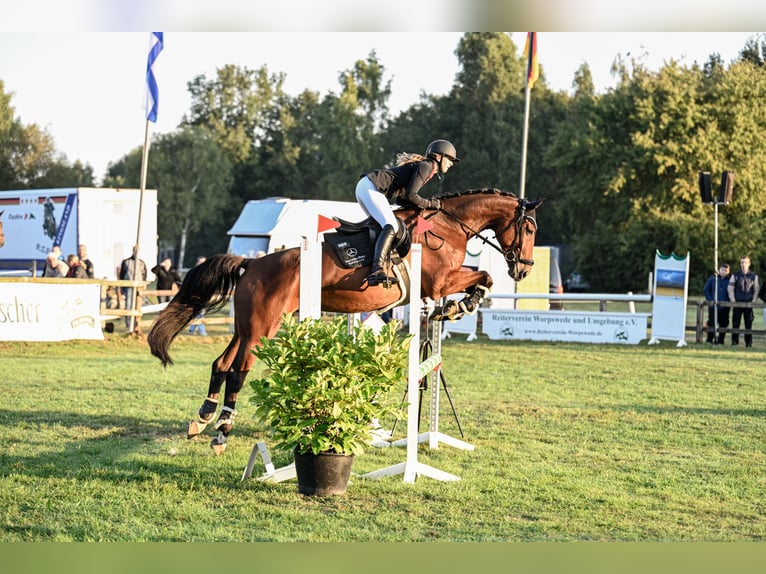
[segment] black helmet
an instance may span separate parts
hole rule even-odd
[[[460,161],[457,157],[457,153],[453,144],[446,140],[440,139],[434,141],[429,144],[426,150],[426,157],[433,157],[438,154],[445,156],[452,160],[455,164]]]

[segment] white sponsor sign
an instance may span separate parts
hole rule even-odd
[[[536,311],[479,309],[482,313],[483,331],[490,339],[509,340],[519,339],[526,340],[632,344],[637,344],[642,340],[647,338],[647,314],[643,313],[578,312],[562,311]]]
[[[73,339],[103,339],[100,317],[100,284],[77,284],[14,282],[0,282],[0,341],[57,341]]]
[[[666,256],[656,251],[655,260],[652,334],[649,344],[657,344],[660,339],[676,340],[679,347],[685,346],[685,328],[688,287],[689,253],[682,257],[673,253]]]

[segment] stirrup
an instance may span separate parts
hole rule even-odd
[[[387,288],[392,284],[395,284],[399,282],[398,278],[389,276],[382,270],[379,270],[369,274],[365,279],[369,287],[373,287],[382,284]]]

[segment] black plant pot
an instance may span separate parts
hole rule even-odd
[[[324,496],[345,494],[351,471],[354,455],[349,455],[330,453],[299,453],[296,448],[294,452],[295,467],[298,483],[299,494]]]

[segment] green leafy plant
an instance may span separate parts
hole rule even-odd
[[[261,346],[252,350],[266,369],[259,378],[249,382],[255,394],[250,399],[256,406],[256,419],[277,442],[275,448],[296,449],[300,453],[314,453],[361,454],[372,439],[372,420],[390,415],[401,416],[403,404],[389,392],[406,380],[409,338],[398,335],[396,322],[389,322],[377,333],[359,324],[349,329],[346,318],[339,316],[331,320],[309,319],[299,321],[287,314],[280,332],[272,339],[263,339]]]

